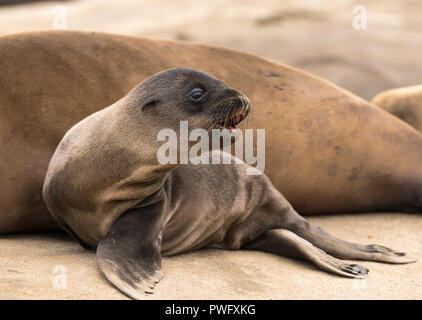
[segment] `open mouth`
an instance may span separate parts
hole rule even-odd
[[[227,129],[231,132],[237,130],[237,126],[247,117],[250,110],[250,103],[247,98],[239,97],[241,98],[229,99],[225,100],[217,107],[217,111],[214,116],[215,120],[214,119],[215,128],[220,129]]]
[[[236,126],[240,124],[246,117],[247,116],[247,112],[244,108],[237,113],[229,117],[223,121],[219,123],[219,125],[221,128],[225,128],[229,130],[232,132],[236,130]]]

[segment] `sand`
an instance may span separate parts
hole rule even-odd
[[[382,244],[406,252],[413,257],[419,258],[418,262],[405,265],[395,265],[370,262],[358,262],[371,270],[366,280],[359,280],[344,278],[321,271],[309,263],[260,252],[241,251],[205,250],[162,259],[164,278],[157,286],[154,294],[146,296],[145,299],[352,299],[422,299],[422,215],[391,213],[379,214],[356,214],[312,217],[310,220],[335,236],[346,240],[369,244],[374,243]],[[84,249],[63,234],[0,236],[0,299],[126,299],[126,297],[109,284],[99,271],[96,265],[94,252]],[[60,281],[66,277],[66,283]]]

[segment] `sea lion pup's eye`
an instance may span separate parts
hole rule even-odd
[[[193,100],[198,101],[202,98],[204,94],[204,90],[202,88],[196,87],[192,89],[190,93],[190,96]]]

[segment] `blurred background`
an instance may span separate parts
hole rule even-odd
[[[99,31],[122,34],[202,42],[238,49],[276,60],[283,63],[306,70],[331,81],[366,99],[370,99],[379,92],[391,88],[422,83],[422,0],[364,0],[360,1],[338,0],[152,0],[84,0],[50,1],[0,0],[0,35],[36,30],[61,29]],[[363,5],[366,10],[366,30],[362,19],[356,21],[362,10],[353,11],[357,5]],[[354,27],[353,22],[358,23],[358,28]]]

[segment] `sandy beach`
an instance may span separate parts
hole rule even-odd
[[[260,252],[242,251],[204,250],[163,259],[163,267],[164,277],[157,286],[154,294],[145,296],[145,299],[352,299],[422,299],[422,250],[420,246],[422,239],[422,219],[420,215],[394,213],[380,213],[378,214],[358,214],[314,217],[310,220],[332,234],[342,239],[368,244],[374,243],[381,244],[405,251],[413,257],[419,258],[418,262],[405,265],[395,265],[363,261],[359,262],[370,270],[367,278],[363,280],[344,278],[321,271],[309,263]],[[84,249],[64,234],[31,234],[31,235],[0,236],[0,299],[128,299],[124,295],[110,285],[97,268],[94,252]],[[65,278],[65,286],[61,281]]]

